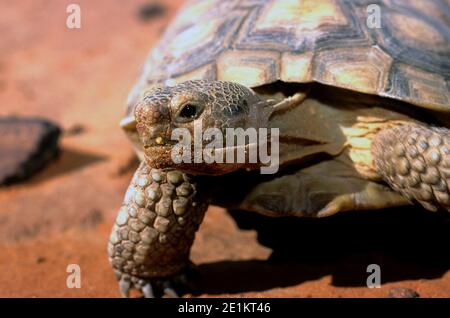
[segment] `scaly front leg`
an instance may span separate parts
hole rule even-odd
[[[166,172],[149,168],[143,161],[136,172],[126,193],[124,201],[112,230],[108,246],[109,258],[119,283],[122,295],[128,297],[130,288],[135,288],[141,291],[145,297],[154,297],[154,292],[161,291],[169,296],[177,296],[171,285],[176,277],[189,266],[189,253],[197,230],[202,220],[208,204],[201,198],[198,186],[188,175],[175,170]]]

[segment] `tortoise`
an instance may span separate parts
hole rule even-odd
[[[185,274],[192,265],[189,260],[190,247],[209,204],[251,211],[271,216],[326,217],[341,211],[379,209],[404,205],[421,205],[428,211],[450,211],[450,137],[449,133],[450,93],[450,9],[447,1],[329,0],[280,1],[242,0],[238,1],[207,0],[188,2],[169,26],[147,59],[140,78],[129,95],[126,114],[120,125],[132,142],[141,162],[127,190],[108,243],[109,258],[116,275],[122,295],[127,297],[131,288],[139,289],[145,297],[177,296],[177,290],[186,280]],[[194,141],[187,141],[187,160],[175,160],[172,154],[183,138],[173,138],[174,132],[183,129],[193,134],[197,131],[204,134],[210,129],[225,135],[227,129],[242,128],[244,132],[253,127],[257,132],[266,129],[266,143],[279,160],[276,173],[261,173],[267,162],[245,160],[228,162],[198,160]],[[213,153],[223,157],[227,150],[238,151],[216,137],[200,137],[200,149],[217,140]],[[248,153],[255,144],[244,137],[243,149]],[[378,12],[379,25],[368,22]]]

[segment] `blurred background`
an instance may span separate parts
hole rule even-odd
[[[147,54],[183,1],[114,0],[76,1],[81,9],[81,29],[69,29],[66,25],[68,0],[7,0],[0,3],[0,116],[38,116],[51,120],[61,128],[60,155],[27,181],[0,187],[0,297],[119,297],[118,286],[109,264],[106,249],[109,233],[131,177],[138,163],[131,146],[118,125],[123,113],[127,95],[137,77]],[[185,296],[305,297],[387,297],[399,288],[407,289],[423,297],[450,297],[450,218],[446,215],[429,213],[419,208],[399,208],[383,211],[346,213],[322,220],[292,219],[273,219],[240,211],[229,212],[211,206],[197,235],[191,257],[199,267],[198,290]],[[370,289],[366,287],[367,266],[374,263],[381,266],[382,288]],[[78,264],[81,269],[81,288],[66,288],[68,264]]]

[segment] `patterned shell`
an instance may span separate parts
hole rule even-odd
[[[262,1],[258,0],[205,0],[188,2],[167,29],[161,40],[153,49],[146,62],[140,79],[130,94],[127,114],[132,115],[132,106],[138,95],[146,89],[158,85],[172,85],[190,79],[214,79],[232,81],[253,87],[279,81],[304,83],[313,81],[361,92],[389,97],[432,109],[450,112],[450,2],[446,0],[284,0]]]

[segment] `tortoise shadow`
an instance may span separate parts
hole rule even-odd
[[[81,151],[69,148],[62,148],[56,158],[49,162],[42,170],[38,172],[27,181],[23,183],[26,183],[32,185],[38,184],[45,181],[59,176],[65,174],[78,170],[90,165],[106,160],[105,156],[95,154]]]
[[[199,265],[200,277],[199,287],[202,293],[217,294],[267,290],[272,288],[293,286],[309,280],[315,280],[328,275],[332,276],[332,285],[342,287],[351,287],[366,286],[368,264],[376,264],[380,265],[382,283],[393,282],[416,279],[433,279],[442,277],[450,267],[450,256],[447,252],[450,239],[450,217],[445,213],[431,213],[417,207],[404,207],[375,211],[353,212],[343,213],[330,218],[318,219],[271,218],[242,211],[229,211],[241,229],[252,229],[257,231],[259,243],[273,249],[273,253],[267,261],[250,260],[246,261],[224,261]]]

